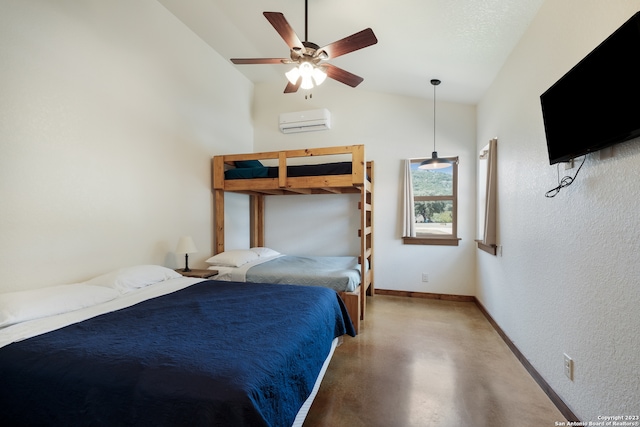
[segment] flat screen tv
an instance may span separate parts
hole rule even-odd
[[[574,158],[587,154],[636,137],[640,136],[640,12],[638,12],[540,96],[550,164],[569,161]]]

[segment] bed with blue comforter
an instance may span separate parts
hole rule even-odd
[[[151,299],[0,348],[0,412],[3,426],[290,426],[302,404],[308,397],[335,338],[345,334],[355,335],[352,324],[341,300],[334,290],[318,287],[297,286],[294,293],[288,285],[265,284],[261,286],[232,282],[204,281],[178,291]]]

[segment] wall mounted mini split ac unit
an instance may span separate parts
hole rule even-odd
[[[279,127],[282,133],[294,133],[315,131],[326,130],[330,129],[330,112],[326,109],[320,109],[316,110],[312,110],[280,114],[279,121]]]

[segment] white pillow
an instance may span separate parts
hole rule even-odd
[[[206,260],[206,263],[216,266],[239,267],[251,261],[258,259],[258,254],[251,250],[229,250],[216,255]]]
[[[117,290],[96,286],[90,286],[83,284],[69,284],[47,287],[38,289],[21,291],[0,294],[0,327],[6,326],[30,320],[68,312],[95,305],[112,300],[119,296]]]
[[[280,253],[272,249],[265,247],[254,247],[250,249],[250,250],[258,254],[259,257],[271,257],[275,256],[280,255]]]
[[[120,269],[94,278],[84,283],[87,285],[101,286],[113,288],[124,294],[137,289],[170,279],[182,277],[180,273],[166,267],[155,265],[139,265]]]

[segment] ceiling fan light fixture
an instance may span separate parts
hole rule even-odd
[[[319,85],[323,83],[327,77],[325,70],[321,67],[318,67],[309,62],[303,62],[298,66],[285,73],[285,75],[291,84],[295,86],[301,77],[302,80],[300,86],[303,89],[312,89],[315,85]]]
[[[313,88],[314,86],[311,76],[304,76],[303,75],[302,80],[300,87],[303,89],[308,90]]]
[[[313,65],[308,62],[301,62],[299,66],[299,70],[300,74],[303,78],[307,77],[311,77],[313,73]]]
[[[287,72],[285,75],[290,83],[294,86],[296,84],[301,75],[300,71],[298,67],[294,67],[294,68]]]
[[[325,80],[327,76],[326,72],[320,67],[314,67],[313,74],[312,73],[313,79],[318,86],[322,84]]]
[[[298,80],[302,78],[299,86],[303,89],[313,89],[313,87],[321,85],[327,78],[327,74],[322,67],[317,67],[309,62],[303,62],[298,66],[286,72],[285,75],[289,81],[293,85],[297,84]]]
[[[299,66],[299,70],[302,81],[300,87],[303,89],[312,89],[314,86],[312,78],[313,74],[313,69],[314,69],[313,65],[308,62],[302,62]]]

